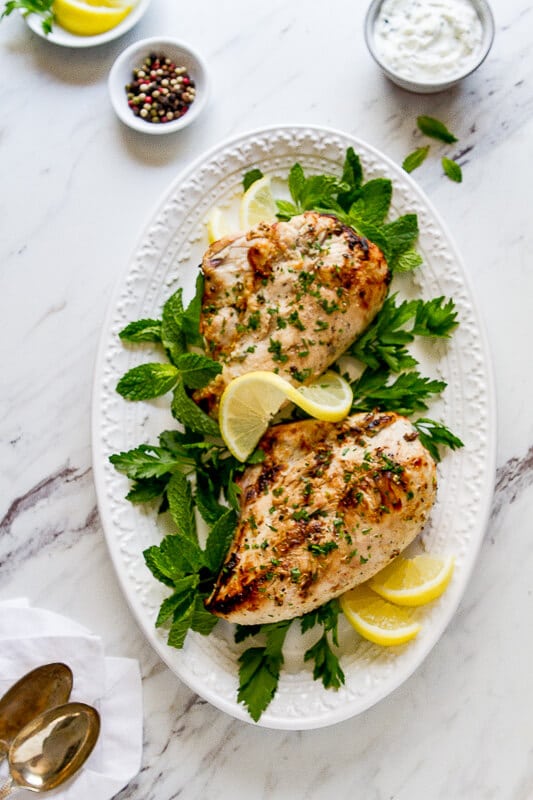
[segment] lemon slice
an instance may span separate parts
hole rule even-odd
[[[291,401],[315,418],[326,421],[339,421],[349,413],[353,398],[350,386],[344,379],[334,372],[328,372],[308,385],[297,388],[280,376],[268,371],[254,371],[240,376],[229,383],[222,395],[219,414],[219,423],[222,436],[230,452],[241,461],[245,461],[254,449],[274,416],[279,410],[286,399]]]
[[[113,3],[108,0],[103,0],[97,3],[93,0],[54,0],[53,7],[56,22],[66,30],[74,34],[84,36],[98,35],[115,27],[129,14],[135,4],[129,0],[117,0]]]
[[[341,596],[340,601],[341,607],[347,619],[359,634],[370,641],[383,646],[392,646],[404,644],[415,638],[421,629],[421,625],[414,619],[414,612],[410,609],[399,607],[388,602],[380,597],[363,583]]]
[[[207,221],[207,233],[209,244],[210,244],[221,239],[230,233],[225,215],[219,207],[214,207],[208,216]]]
[[[425,604],[440,597],[447,587],[452,577],[454,566],[454,560],[452,556],[441,559],[430,555],[422,554],[411,559],[399,557],[369,580],[369,585],[378,595],[389,601],[402,606],[417,606]]]
[[[271,223],[277,220],[276,214],[277,208],[271,190],[271,180],[269,176],[264,176],[252,184],[246,191],[241,199],[239,211],[240,226],[243,230],[247,230],[252,227],[261,222]]]

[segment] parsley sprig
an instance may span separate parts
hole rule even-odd
[[[54,0],[9,0],[5,4],[4,10],[0,16],[0,20],[12,14],[15,10],[20,9],[25,17],[31,14],[35,14],[41,17],[41,23],[44,34],[49,34],[52,30],[53,23],[55,18],[52,9]]]

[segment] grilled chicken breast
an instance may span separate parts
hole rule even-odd
[[[240,517],[235,536],[213,592],[205,604],[211,612],[230,621],[247,625],[278,621],[305,614],[371,577],[401,552],[422,530],[436,496],[436,467],[409,420],[394,413],[354,414],[340,423],[328,423],[311,420],[279,425],[269,429],[259,444],[267,456],[262,463],[247,468],[239,480],[242,491]]]
[[[380,249],[332,216],[307,212],[286,222],[259,225],[248,232],[221,239],[210,247],[203,258],[202,269],[205,279],[200,328],[211,356],[223,365],[223,372],[205,388],[195,392],[194,399],[206,409],[216,415],[220,396],[229,381],[245,372],[261,369],[275,371],[295,384],[308,382],[325,371],[370,323],[383,304],[390,279],[389,269]]]

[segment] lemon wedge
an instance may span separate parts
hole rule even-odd
[[[53,7],[56,22],[67,31],[76,35],[87,36],[97,35],[105,32],[117,26],[132,10],[134,3],[128,0],[82,0],[54,0]]]
[[[222,210],[218,207],[214,207],[208,216],[207,221],[207,233],[209,244],[210,244],[221,239],[230,233],[226,218]]]
[[[415,638],[421,629],[421,625],[417,622],[411,609],[397,606],[381,598],[366,585],[362,584],[342,595],[340,599],[340,605],[345,616],[358,633],[366,639],[374,643],[384,646],[394,646],[404,644]]]
[[[423,554],[410,559],[399,557],[369,580],[369,585],[378,595],[387,600],[401,606],[421,606],[441,596],[447,587],[452,577],[454,566],[454,560],[452,556],[441,559],[430,555]]]
[[[268,371],[254,371],[238,377],[229,383],[222,395],[219,414],[219,423],[222,436],[229,450],[238,460],[245,461],[254,449],[273,418],[286,400],[290,400],[311,416],[324,421],[340,421],[349,413],[353,398],[351,389],[347,381],[334,372],[327,372],[307,386],[295,387],[288,381],[276,374]]]
[[[271,180],[269,176],[265,176],[251,184],[251,185],[242,196],[239,209],[239,219],[242,230],[247,230],[261,222],[271,223],[277,220],[276,214],[277,208],[271,190]]]

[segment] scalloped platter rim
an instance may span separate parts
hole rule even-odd
[[[420,230],[419,248],[425,263],[412,275],[400,277],[396,290],[407,295],[453,297],[461,323],[448,344],[439,342],[416,353],[423,373],[448,381],[443,397],[431,406],[431,416],[444,422],[465,444],[463,449],[447,453],[438,467],[439,495],[429,522],[414,548],[455,555],[454,577],[444,597],[423,609],[423,630],[413,642],[398,648],[381,648],[361,639],[342,618],[340,626],[340,655],[347,682],[339,691],[327,690],[312,678],[311,667],[303,662],[303,652],[317,636],[308,631],[306,641],[292,625],[284,649],[285,663],[277,693],[257,724],[268,728],[301,730],[323,727],[350,718],[377,703],[405,681],[424,660],[452,618],[469,580],[485,530],[492,500],[496,441],[494,386],[486,339],[460,256],[446,228],[422,190],[402,169],[373,147],[349,134],[321,127],[289,125],[245,133],[213,148],[188,168],[168,188],[145,227],[112,297],[102,332],[95,372],[93,402],[93,466],[99,509],[107,544],[121,588],[145,636],[169,668],[190,688],[218,708],[243,721],[252,722],[245,708],[237,702],[238,656],[244,646],[234,644],[231,625],[221,621],[207,638],[190,632],[182,651],[167,646],[164,630],[154,628],[159,606],[167,591],[155,581],[145,566],[141,551],[162,539],[156,509],[133,507],[125,498],[129,483],[107,461],[110,454],[156,440],[159,433],[173,424],[165,397],[149,403],[126,403],[115,391],[116,382],[125,371],[147,359],[146,351],[122,346],[117,333],[131,320],[158,316],[165,300],[180,285],[186,301],[192,296],[198,264],[207,245],[205,221],[213,205],[231,210],[245,171],[254,167],[282,180],[296,160],[309,172],[341,172],[346,149],[352,146],[361,158],[366,178],[387,177],[393,182],[393,215],[417,212]]]

